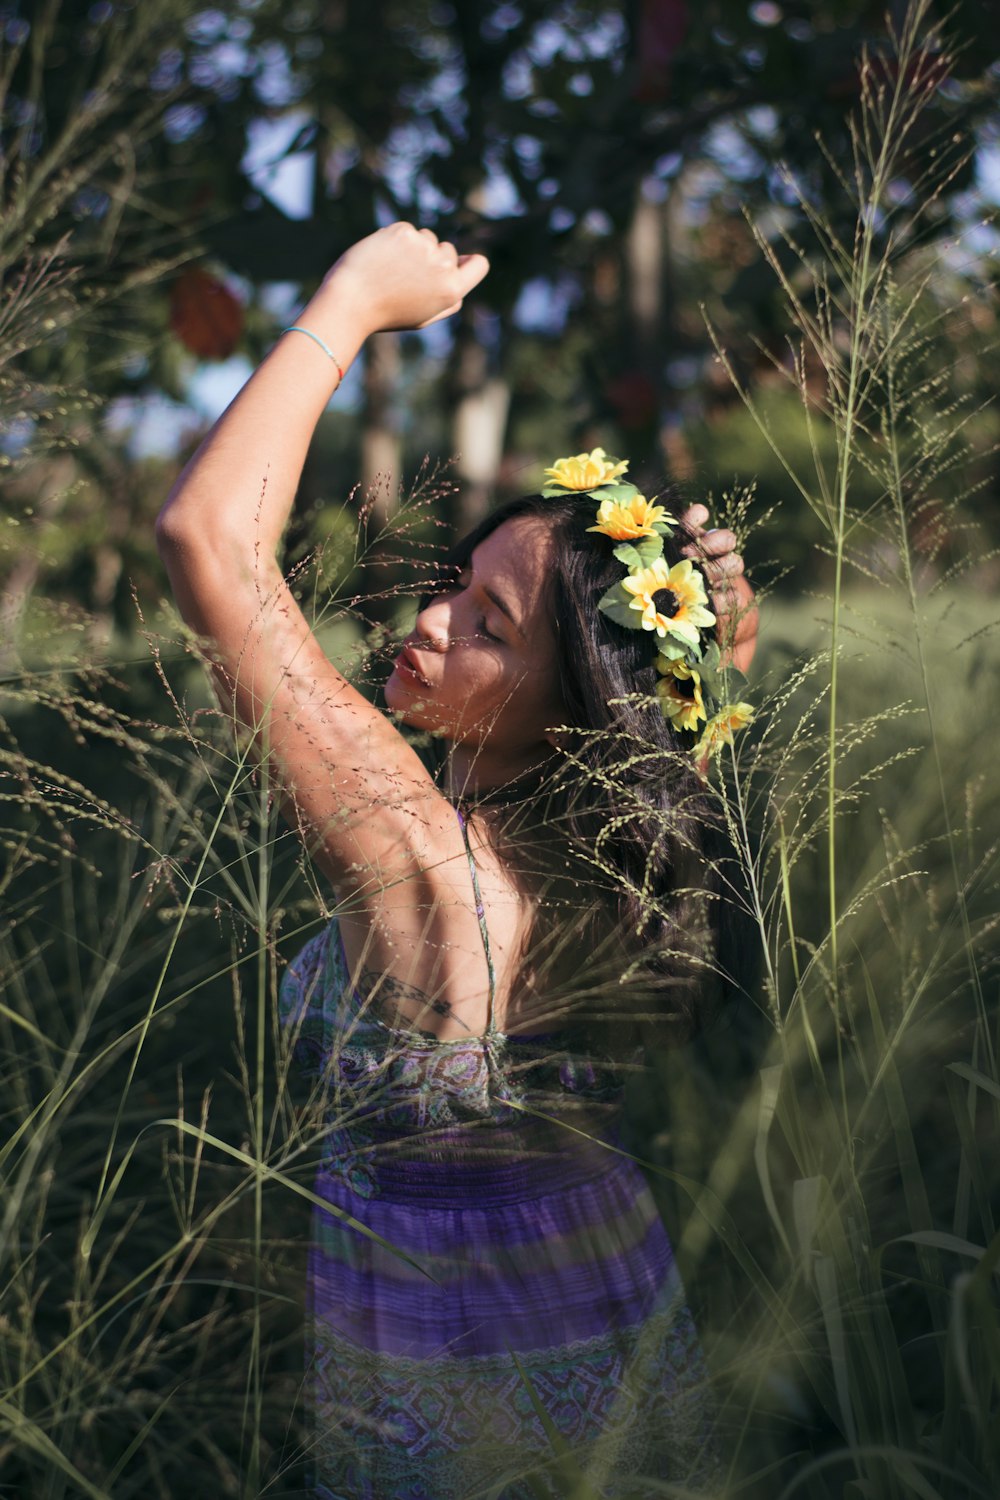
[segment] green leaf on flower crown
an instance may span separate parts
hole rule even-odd
[[[620,543],[614,548],[613,554],[615,558],[623,563],[631,572],[650,565],[656,558],[662,556],[663,548],[662,540],[659,536],[642,538],[634,542],[628,541]]]
[[[622,542],[614,547],[613,556],[631,571],[638,569],[642,566],[642,560],[635,544],[631,542]]]
[[[591,497],[598,501],[609,499],[621,502],[629,500],[639,492],[635,485],[625,482],[615,482],[598,486],[592,489],[582,490],[555,483],[548,483],[540,489],[539,494],[544,498],[549,498],[570,496]]]
[[[711,690],[717,694],[721,687],[722,670],[721,665],[721,653],[718,641],[712,637],[705,649],[702,660],[702,672],[704,677],[712,679],[714,685]]]
[[[690,659],[690,648],[674,638],[668,636],[658,641],[658,654],[663,657],[666,661],[671,662]]]
[[[627,481],[613,481],[599,486],[587,492],[597,501],[608,499],[621,503],[640,493],[635,485]]]
[[[663,556],[663,543],[661,535],[643,537],[635,545],[635,549],[639,555],[643,566],[648,566],[657,558]]]
[[[746,675],[730,663],[722,664],[722,654],[718,641],[713,638],[705,650],[703,667],[701,669],[707,692],[718,702],[739,700],[746,681]]]
[[[613,554],[619,561],[624,563],[630,573],[636,573],[640,568],[647,567],[659,557],[663,555],[663,541],[658,537],[640,537],[638,541],[619,541]]]
[[[630,597],[617,582],[602,597],[598,603],[598,608],[616,623],[630,629],[642,629],[641,611],[630,609],[629,604]]]
[[[652,523],[653,530],[662,537],[671,537],[674,535],[675,527],[674,523],[662,519]]]
[[[713,639],[706,648],[698,668],[705,694],[718,701],[722,697],[723,686],[721,676],[721,654],[718,642]]]

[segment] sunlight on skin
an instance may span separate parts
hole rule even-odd
[[[551,727],[565,721],[566,713],[559,690],[552,608],[548,585],[553,544],[547,525],[538,517],[519,517],[502,524],[476,547],[471,563],[455,586],[440,592],[419,614],[385,688],[386,703],[414,727],[443,731],[454,742],[449,757],[449,779],[453,785],[482,787],[496,784],[539,766],[552,755]]]
[[[554,544],[542,517],[523,516],[505,522],[476,547],[472,562],[452,589],[441,590],[419,615],[395,662],[385,689],[386,703],[413,727],[443,733],[452,742],[448,764],[448,785],[467,789],[494,786],[538,767],[551,757],[556,740],[553,729],[568,717],[559,687],[553,606],[548,585]],[[735,539],[729,530],[702,533],[697,544],[684,548],[716,580],[715,607],[743,582],[743,561],[733,550]],[[755,646],[756,614],[754,610],[749,631],[741,619],[737,631],[741,659],[748,662]],[[688,513],[692,525],[699,528],[708,511],[698,505]]]

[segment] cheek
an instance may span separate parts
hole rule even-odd
[[[559,671],[554,650],[550,651],[538,651],[529,662],[522,663],[519,673],[521,693],[536,703],[551,706],[562,705],[562,694]]]
[[[486,728],[494,730],[502,724],[534,722],[541,715],[540,694],[543,688],[536,671],[522,661],[505,659],[504,647],[494,650],[479,646],[454,657],[436,701],[441,710],[447,710],[453,724],[470,730]]]
[[[510,709],[526,729],[541,731],[564,721],[566,714],[556,674],[550,670],[522,666],[506,683]]]
[[[443,679],[455,690],[490,691],[510,682],[515,674],[511,670],[509,662],[505,661],[504,648],[479,639],[453,646],[447,655]]]

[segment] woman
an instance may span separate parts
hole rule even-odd
[[[157,535],[183,617],[209,643],[219,682],[281,783],[286,810],[334,888],[339,915],[288,969],[282,1011],[300,1058],[324,1094],[328,1121],[316,1191],[331,1208],[315,1215],[311,1263],[315,1494],[340,1499],[554,1494],[579,1464],[597,1494],[621,1492],[639,1476],[707,1484],[715,1463],[700,1359],[667,1239],[638,1169],[614,1144],[622,1091],[642,1024],[687,1025],[712,956],[697,937],[715,931],[714,911],[697,897],[711,886],[706,810],[683,728],[698,713],[689,668],[669,665],[681,610],[671,591],[622,594],[624,629],[595,606],[623,574],[611,529],[591,537],[602,478],[625,497],[634,535],[681,558],[666,518],[621,485],[621,469],[595,450],[593,474],[555,467],[548,493],[500,511],[459,547],[396,660],[384,696],[404,724],[433,732],[448,749],[434,774],[399,730],[327,661],[283,578],[276,556],[315,423],[369,333],[424,326],[455,311],[489,267],[405,223],[372,233],[346,253],[195,454],[161,512]],[[743,585],[729,532],[701,534],[702,566],[719,589]],[[658,640],[667,663],[666,716],[648,705],[657,679],[650,643]],[[752,651],[753,621],[743,625],[738,650]],[[629,753],[625,788],[609,771]]]

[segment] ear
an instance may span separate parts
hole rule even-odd
[[[571,732],[567,730],[554,729],[545,732],[542,739],[556,750],[565,751],[569,749],[573,738]]]

